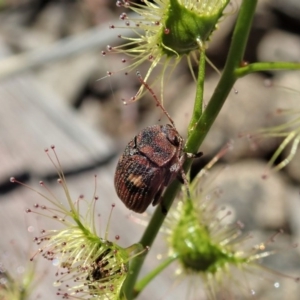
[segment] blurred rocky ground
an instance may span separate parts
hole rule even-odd
[[[27,72],[59,97],[66,105],[76,111],[77,118],[97,132],[104,133],[112,143],[111,150],[116,155],[105,167],[108,185],[112,190],[113,174],[117,158],[127,143],[141,128],[157,123],[161,114],[148,92],[139,102],[125,106],[120,99],[128,99],[136,93],[139,83],[134,73],[124,77],[121,62],[122,56],[116,54],[103,56],[101,52],[110,43],[118,44],[121,40],[117,36],[123,33],[122,29],[109,29],[109,24],[117,24],[123,9],[117,8],[114,0],[88,0],[84,1],[66,0],[0,0],[0,84],[15,76],[19,76]],[[298,120],[300,108],[300,71],[272,71],[249,75],[238,81],[225,104],[223,109],[201,147],[204,157],[193,164],[193,175],[225,145],[230,142],[230,150],[220,161],[220,166],[227,166],[214,181],[223,191],[218,204],[225,205],[233,212],[232,216],[245,224],[245,229],[266,240],[276,231],[283,229],[286,234],[279,236],[274,245],[280,252],[271,258],[270,264],[281,273],[300,277],[300,247],[293,249],[293,245],[300,242],[300,151],[296,151],[294,159],[282,170],[274,174],[268,170],[267,164],[283,139],[257,138],[258,129],[278,125],[291,120]],[[281,60],[295,62],[300,62],[300,0],[259,0],[244,60],[248,62]],[[185,136],[192,109],[195,92],[195,85],[187,65],[184,61],[172,74],[165,85],[164,102],[180,133]],[[239,2],[233,1],[232,7],[219,25],[219,30],[215,32],[206,55],[219,70],[224,66]],[[282,280],[282,288],[278,289],[269,285],[262,285],[256,299],[299,299],[300,289],[293,280],[277,274],[278,280]],[[208,64],[205,86],[205,102],[209,101],[220,76]],[[84,34],[96,28],[107,35],[95,45],[83,50],[79,49],[83,42],[89,43],[92,36]],[[71,37],[81,37],[79,44],[75,42],[73,50],[64,55],[55,54]],[[169,286],[156,299],[183,299],[182,293],[174,296]],[[13,57],[20,57],[29,53],[36,53],[33,64],[19,60],[8,61]],[[139,299],[154,299],[152,292],[159,281],[155,281],[147,288],[150,298],[145,292]],[[290,154],[291,147],[290,143],[276,162],[282,161]],[[172,286],[171,273],[164,275],[164,284]],[[81,167],[76,178],[82,182],[86,171]],[[12,75],[1,70],[2,64],[17,72]],[[157,253],[166,253],[162,240],[158,245]],[[18,140],[27,137],[16,136],[12,140],[18,148]],[[149,65],[145,64],[138,69],[145,74]],[[12,197],[10,192],[1,191],[5,199]],[[118,201],[113,191],[108,194],[114,201]],[[283,110],[293,110],[296,114],[285,114]],[[140,226],[139,233],[143,230],[142,225],[132,224],[128,225]],[[108,78],[107,71],[116,72]],[[44,55],[41,60],[36,59],[40,53]],[[154,87],[155,92],[159,95],[158,87]],[[0,162],[9,159],[2,156]],[[123,210],[123,218],[128,213]],[[11,168],[12,176],[15,169]]]

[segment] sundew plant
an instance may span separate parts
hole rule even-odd
[[[209,164],[190,183],[187,175],[178,176],[179,180],[171,180],[160,199],[155,199],[157,207],[148,223],[140,240],[133,240],[130,247],[124,248],[118,245],[118,239],[110,240],[107,235],[99,236],[95,223],[95,208],[98,197],[95,193],[91,201],[84,199],[73,199],[69,190],[59,161],[53,146],[51,154],[46,150],[58,173],[58,182],[62,187],[67,200],[67,207],[48,190],[44,183],[40,182],[46,193],[37,193],[46,200],[27,210],[28,214],[34,212],[40,215],[54,219],[62,225],[63,229],[47,229],[34,239],[39,249],[34,259],[43,257],[58,266],[57,280],[55,284],[58,297],[65,299],[85,299],[130,300],[143,297],[144,288],[167,267],[173,263],[177,263],[180,274],[192,279],[196,286],[203,289],[207,299],[245,299],[255,297],[255,292],[249,284],[246,278],[252,275],[267,278],[268,271],[261,263],[261,259],[277,253],[268,248],[268,242],[246,247],[247,234],[243,236],[241,223],[222,223],[229,213],[218,208],[214,201],[218,191],[210,188],[211,182],[206,180],[207,174],[222,153]],[[230,4],[230,0],[145,0],[141,1],[119,0],[115,3],[123,11],[120,16],[124,23],[124,27],[131,28],[133,34],[127,37],[118,33],[123,29],[110,25],[112,35],[116,32],[124,43],[118,46],[108,45],[103,55],[123,54],[129,66],[124,68],[124,72],[137,72],[141,64],[148,63],[148,70],[141,80],[141,86],[132,98],[123,102],[128,105],[135,101],[143,101],[143,94],[150,91],[163,109],[164,79],[182,60],[186,62],[192,73],[196,87],[194,106],[186,131],[187,137],[182,146],[184,153],[197,154],[203,141],[214,123],[236,81],[240,78],[255,72],[273,70],[293,70],[300,69],[300,63],[284,62],[284,61],[244,63],[244,54],[258,0],[242,0],[240,6],[233,10],[237,16],[225,65],[213,94],[204,107],[203,102],[206,58],[206,50],[215,30],[222,25],[222,21],[226,16],[224,10]],[[158,233],[163,229],[167,232],[168,255],[162,263],[143,277],[139,278],[146,256],[151,254],[151,248]],[[271,166],[288,142],[294,141],[291,155],[275,171],[283,167],[291,160],[297,149],[299,141],[298,118],[296,122],[264,130],[262,134],[285,137],[283,144],[270,161]],[[137,169],[128,167],[122,175],[122,169],[118,170],[120,176],[126,176],[128,192],[129,188],[136,193],[138,201],[143,201],[145,187],[144,176],[148,176],[147,172],[141,172]],[[136,146],[139,136],[131,140],[121,159],[137,160],[141,164],[147,164],[151,158],[143,153],[140,157]],[[188,155],[180,163],[169,166],[173,171],[178,167],[178,174],[189,174],[193,155]],[[157,79],[160,84],[160,97],[155,96],[152,88]],[[147,150],[155,140],[154,134],[148,134],[149,144],[144,146]],[[81,213],[81,204],[87,205],[87,214]],[[152,79],[154,70],[160,72],[158,77]],[[174,137],[173,144],[178,146],[179,142]],[[198,73],[194,73],[196,63]],[[112,75],[113,71],[108,71],[108,76]],[[18,182],[13,177],[11,182]],[[279,284],[275,281],[274,286]]]

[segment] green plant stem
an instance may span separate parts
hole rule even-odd
[[[262,71],[279,70],[299,70],[300,68],[300,63],[298,63],[275,61],[277,62],[262,62],[252,63],[246,66],[242,67],[236,69],[235,72],[236,77],[242,77],[251,73]]]
[[[257,0],[244,0],[241,5],[234,32],[230,49],[224,71],[212,97],[207,107],[194,127],[190,132],[187,140],[185,150],[191,153],[196,153],[222,107],[233,85],[237,78],[234,72],[239,66],[242,60],[252,22],[253,16],[256,8]],[[125,281],[123,290],[126,296],[127,300],[133,299],[140,291],[134,290],[134,286],[141,268],[146,257],[146,253],[133,259],[130,268],[130,274]],[[161,206],[158,206],[143,235],[140,242],[144,247],[151,246],[166,216],[162,211]],[[163,197],[163,204],[168,211],[180,188],[180,184],[176,179],[167,189]],[[189,159],[185,165],[185,169],[190,167],[191,162]],[[197,86],[197,89],[203,89],[203,86]]]
[[[161,272],[174,261],[178,258],[178,255],[172,255],[166,259],[157,267],[150,272],[137,283],[135,287],[136,292],[138,293],[144,289],[150,282],[151,281]]]
[[[202,50],[201,48],[201,53],[200,57],[198,73],[197,84],[196,98],[195,100],[193,112],[191,120],[188,128],[188,132],[192,131],[195,125],[201,116],[202,115],[203,105],[203,94],[204,90],[205,72],[205,62],[206,64],[205,55],[205,49],[204,46]]]

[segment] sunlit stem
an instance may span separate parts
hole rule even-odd
[[[275,167],[272,169],[275,171],[277,171],[283,168],[287,165],[288,165],[295,155],[300,141],[300,134],[293,132],[291,134],[286,137],[286,138],[279,147],[274,154],[271,159],[269,163],[269,166],[273,165],[275,161],[287,145],[294,139],[289,155],[281,162]]]
[[[281,61],[278,61],[274,62],[262,62],[252,63],[246,66],[238,68],[235,71],[235,75],[238,77],[242,77],[249,74],[256,72],[262,71],[279,70],[299,70],[300,68],[300,63],[287,62]]]
[[[164,260],[160,265],[151,271],[143,278],[137,283],[135,287],[135,291],[137,294],[141,292],[153,279],[167,267],[174,261],[178,258],[178,255],[173,255]]]
[[[205,61],[206,63],[205,54],[205,49],[203,45],[201,48],[201,53],[200,57],[198,73],[197,86],[196,96],[194,106],[192,118],[189,125],[188,130],[189,133],[193,131],[195,128],[195,126],[202,114],[203,104],[204,81],[205,79]]]

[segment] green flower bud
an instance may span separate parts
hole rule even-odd
[[[209,38],[211,34],[216,28],[217,23],[221,16],[222,16],[223,10],[229,1],[210,1],[209,5],[207,5],[207,1],[190,1],[170,0],[163,26],[161,34],[161,52],[169,56],[188,54],[194,50],[199,50]]]
[[[179,259],[182,265],[187,271],[216,273],[215,272],[229,263],[237,264],[246,262],[246,258],[239,257],[234,255],[234,251],[229,247],[224,247],[214,241],[210,234],[208,229],[205,224],[202,224],[199,218],[199,213],[191,201],[179,202],[177,209],[181,211],[181,216],[171,235],[170,244],[174,252],[179,254]]]
[[[235,223],[226,222],[226,217],[230,215],[230,212],[220,208],[214,202],[220,195],[218,188],[213,188],[208,175],[209,169],[217,159],[225,152],[221,151],[206,168],[202,169],[193,182],[189,184],[190,198],[186,195],[186,191],[183,190],[181,198],[177,204],[170,212],[168,229],[169,257],[176,257],[179,263],[179,270],[176,272],[182,279],[183,275],[192,276],[191,280],[198,283],[195,285],[198,287],[202,285],[205,289],[208,299],[219,299],[218,295],[222,295],[223,299],[230,299],[242,297],[241,299],[247,299],[256,293],[255,289],[248,280],[249,275],[257,274],[259,278],[268,282],[273,282],[272,286],[276,288],[281,285],[277,282],[279,273],[268,269],[259,263],[261,259],[276,253],[276,250],[269,250],[268,246],[278,233],[276,233],[267,242],[254,245],[245,242],[250,237],[242,234],[240,222]],[[300,279],[280,274],[284,277],[288,277],[297,281]]]
[[[161,82],[161,89],[163,89],[164,83],[164,74],[169,66],[173,68],[177,65],[184,56],[186,56],[191,70],[191,59],[197,57],[194,52],[200,53],[213,32],[217,27],[218,22],[222,16],[225,8],[230,0],[156,0],[152,1],[144,0],[144,5],[134,3],[128,0],[119,0],[116,5],[130,9],[140,15],[140,19],[124,13],[121,14],[120,18],[125,21],[125,25],[133,30],[136,36],[132,37],[119,36],[128,42],[124,44],[116,47],[108,46],[107,51],[103,51],[103,56],[112,52],[127,54],[130,58],[130,65],[121,69],[130,71],[135,70],[145,61],[151,62],[147,73],[144,77],[147,83],[153,70],[159,65],[163,65],[161,74],[159,75]],[[126,102],[135,101],[141,97],[144,88],[142,85],[136,95]],[[109,76],[113,75],[114,71],[108,71]],[[114,29],[118,27],[112,25],[111,28]],[[163,98],[163,91],[161,91],[161,98]],[[122,64],[127,60],[122,59]]]

